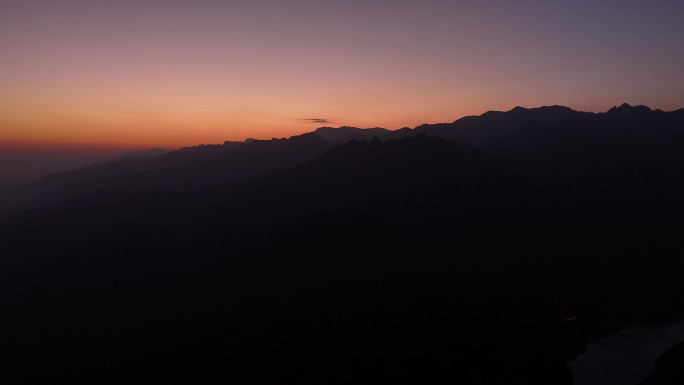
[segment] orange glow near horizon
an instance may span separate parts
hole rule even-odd
[[[70,0],[55,2],[24,0],[7,5],[0,17],[0,147],[47,146],[120,148],[178,147],[251,138],[287,137],[312,130],[321,125],[397,128],[450,121],[488,111],[557,104],[595,113],[625,102],[669,110],[684,107],[684,50],[679,42],[684,7],[673,3],[656,8],[647,4],[623,6],[621,14],[613,8],[574,2],[561,5],[529,0],[490,7],[479,2],[407,1],[358,3],[293,1],[226,2],[169,0],[162,6],[153,1],[117,2]],[[331,123],[311,124],[304,119],[321,118]]]
[[[342,122],[331,119],[331,123],[307,123],[304,119],[268,118],[241,121],[219,116],[180,117],[176,115],[168,116],[144,117],[137,119],[125,115],[114,118],[99,119],[85,116],[55,117],[45,113],[43,121],[34,115],[32,119],[23,119],[19,117],[2,116],[3,126],[11,129],[1,132],[0,147],[40,147],[109,148],[138,149],[156,147],[171,149],[202,144],[214,144],[226,141],[242,141],[248,138],[262,139],[283,138],[311,131],[318,127],[329,126],[383,127],[390,129],[396,129],[407,126],[412,128],[423,123],[450,122],[464,116],[483,113],[489,110],[507,110],[513,107],[501,108],[481,109],[477,112],[448,115],[444,112],[401,120],[389,116],[383,120],[348,119]]]
[[[577,109],[600,112],[623,101],[600,106],[574,106],[570,103],[542,103],[543,98],[523,100],[514,104],[506,101],[513,98],[493,94],[486,102],[487,94],[472,88],[463,92],[471,99],[437,87],[421,92],[410,85],[396,86],[387,93],[370,89],[358,91],[353,85],[318,92],[319,98],[290,97],[287,92],[264,91],[264,96],[253,94],[233,101],[223,100],[230,97],[230,90],[226,87],[226,94],[205,95],[199,90],[185,92],[168,90],[159,83],[158,88],[138,89],[133,85],[117,92],[93,89],[71,89],[69,94],[60,89],[45,89],[40,93],[10,100],[0,97],[0,146],[49,146],[141,148],[157,147],[174,148],[227,141],[241,141],[247,138],[265,139],[286,137],[311,131],[322,125],[335,126],[380,127],[395,129],[429,123],[450,122],[464,116],[481,114],[489,110],[508,110],[518,105],[530,107],[553,104],[563,104]],[[310,123],[304,120],[311,118],[327,119],[330,123]]]
[[[313,115],[302,112],[275,112],[263,111],[259,114],[252,112],[247,113],[251,118],[232,118],[229,110],[203,111],[199,108],[194,111],[186,106],[168,106],[168,112],[137,111],[102,107],[47,108],[41,111],[38,105],[33,112],[15,107],[13,114],[1,110],[0,147],[53,147],[138,149],[156,147],[171,149],[202,144],[213,144],[228,141],[240,141],[250,138],[262,139],[281,138],[312,131],[321,126],[383,127],[389,129],[397,129],[403,127],[413,127],[425,123],[450,122],[464,116],[481,114],[489,110],[509,110],[515,106],[506,106],[499,108],[452,108],[456,112],[450,113],[446,107],[443,111],[414,111],[416,115],[410,116],[410,106],[402,106],[403,114],[394,114],[394,107],[398,104],[391,104],[391,111],[381,111],[380,106],[376,106],[375,119],[363,119],[372,111],[365,112],[358,106],[352,106],[352,110],[359,111],[359,116],[330,109],[329,113]],[[329,123],[309,123],[304,119],[325,116]],[[587,108],[573,107],[580,110],[600,112],[608,108]],[[348,116],[343,121],[335,116]],[[523,106],[530,107],[542,106],[529,104]],[[302,118],[290,118],[298,115]]]
[[[287,137],[309,131],[323,125],[338,126],[345,125],[365,127],[379,126],[391,129],[433,122],[452,121],[460,116],[483,112],[475,110],[457,112],[458,108],[447,105],[430,104],[430,109],[401,96],[389,101],[386,95],[373,96],[385,99],[384,103],[374,103],[368,98],[342,98],[346,105],[342,105],[339,100],[303,100],[270,93],[270,97],[255,96],[231,103],[212,100],[203,103],[199,102],[209,99],[206,95],[180,93],[168,95],[163,92],[142,94],[140,90],[131,89],[119,94],[97,94],[95,90],[86,97],[67,97],[56,92],[54,97],[44,90],[40,98],[28,97],[24,100],[5,100],[0,107],[1,135],[0,145],[75,145],[141,148],[150,146],[175,148],[203,143],[221,143],[227,140],[243,140],[247,138],[268,139],[274,137]],[[307,118],[326,118],[330,123],[308,123]],[[348,95],[354,94],[353,90],[347,90]],[[309,110],[318,111],[314,115]]]

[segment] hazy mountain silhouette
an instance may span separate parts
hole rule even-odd
[[[575,111],[567,107],[557,106],[549,106],[529,109],[518,107],[506,112],[494,111],[487,112],[479,116],[470,116],[462,118],[451,123],[433,124],[422,125],[415,128],[416,131],[449,139],[462,139],[476,146],[488,145],[512,133],[517,129],[531,121],[536,121],[541,123],[561,121],[567,119],[588,117],[590,113]]]
[[[310,133],[285,139],[257,140],[242,142],[227,142],[221,145],[203,145],[186,148],[152,157],[126,157],[68,172],[51,175],[26,185],[18,193],[25,207],[38,207],[72,195],[85,194],[103,190],[115,190],[127,195],[151,188],[170,188],[189,189],[209,186],[213,184],[243,180],[275,169],[293,166],[321,154],[334,145]]]
[[[422,125],[413,130],[406,128],[394,131],[379,128],[363,129],[351,127],[320,127],[312,133],[285,139],[274,139],[269,141],[253,140],[242,142],[226,142],[221,145],[203,145],[185,148],[167,153],[157,150],[143,154],[125,155],[111,161],[68,172],[52,175],[26,185],[16,195],[15,201],[29,207],[36,207],[75,194],[82,194],[103,190],[118,190],[123,193],[138,192],[151,187],[191,189],[229,181],[240,181],[280,168],[287,168],[314,158],[333,146],[351,140],[369,140],[376,136],[383,140],[398,139],[422,133],[452,140],[461,139],[474,146],[489,145],[501,145],[505,147],[521,141],[524,134],[517,131],[530,123],[538,124],[567,122],[573,132],[584,129],[595,129],[590,135],[604,135],[605,126],[645,124],[670,127],[677,122],[677,112],[667,113],[652,111],[646,107],[633,107],[622,105],[602,114],[592,114],[574,111],[566,107],[557,106],[528,109],[519,107],[507,112],[489,112],[477,117],[466,117],[449,124]],[[644,133],[648,136],[667,141],[670,134],[661,130]]]
[[[152,157],[127,157],[37,181],[51,202],[0,221],[2,305],[5,354],[2,373],[12,383],[99,383],[203,383],[217,380],[260,383],[361,383],[571,384],[572,376],[564,364],[581,352],[588,339],[618,329],[621,323],[637,319],[658,322],[682,317],[684,287],[681,233],[684,215],[684,110],[666,112],[624,105],[601,114],[582,113],[561,107],[522,109],[465,118],[451,124],[423,126],[398,131],[324,128],[288,139],[254,140],[188,148]]]
[[[156,147],[158,148],[153,148],[145,150],[140,150],[128,152],[115,157],[112,161],[115,161],[127,158],[141,158],[154,157],[162,155],[171,151],[163,148]]]
[[[381,137],[391,133],[391,131],[383,128],[374,128],[364,129],[353,127],[344,126],[339,128],[329,127],[321,127],[312,132],[322,138],[331,142],[345,142],[352,139],[363,140],[369,140],[376,136]]]

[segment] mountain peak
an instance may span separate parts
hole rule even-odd
[[[332,127],[319,127],[312,133],[321,138],[331,142],[346,141],[353,138],[368,140],[375,136],[381,136],[390,132],[383,128],[376,127],[372,128],[361,128],[345,126],[336,128]]]
[[[625,102],[618,106],[614,106],[611,108],[610,108],[608,112],[613,111],[626,111],[632,109],[633,107],[629,104]]]
[[[612,114],[618,113],[641,112],[641,113],[654,111],[649,107],[642,105],[633,106],[627,103],[622,103],[619,107],[615,106],[608,110],[607,113]]]

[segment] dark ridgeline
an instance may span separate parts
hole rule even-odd
[[[598,115],[556,106],[488,113],[448,123],[391,131],[382,129],[324,128],[288,139],[254,140],[188,148],[161,154],[138,154],[45,178],[24,187],[15,210],[0,226],[3,333],[2,376],[10,383],[210,383],[214,380],[254,383],[380,383],[571,384],[573,379],[564,364],[581,352],[588,338],[616,330],[622,322],[637,320],[664,321],[680,317],[684,289],[682,223],[684,212],[684,110],[668,112],[624,105]],[[681,362],[681,355],[672,352],[652,381],[667,381],[668,370]]]

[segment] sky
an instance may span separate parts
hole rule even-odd
[[[98,149],[160,147],[171,148],[249,138],[285,137],[312,130],[321,125],[397,128],[452,120],[486,111],[559,104],[586,111],[602,111],[625,102],[669,110],[684,108],[684,0],[575,0],[571,1],[411,0],[314,0],[116,0],[0,0],[0,148],[77,148]]]

